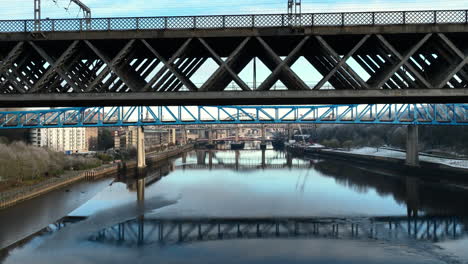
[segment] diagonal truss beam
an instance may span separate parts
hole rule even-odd
[[[219,55],[212,49],[204,39],[200,38],[198,39],[202,44],[209,52],[216,62],[220,67],[213,75],[218,74],[226,70],[232,78],[243,91],[251,91],[250,87],[238,76],[230,66],[235,60],[234,58],[240,54],[240,53],[245,47],[251,38],[249,37],[244,39],[241,43],[227,59],[226,61],[223,61]],[[209,89],[209,87],[205,87],[204,90]]]
[[[306,35],[289,54],[283,61],[273,50],[260,36],[256,38],[263,47],[267,53],[273,60],[277,67],[273,70],[271,75],[259,86],[257,90],[263,91],[270,90],[275,83],[279,80],[281,80],[286,83],[292,83],[296,84],[292,87],[287,87],[291,89],[306,90],[310,90],[306,83],[293,71],[289,68],[296,62],[300,55],[301,50],[309,39],[310,37]],[[292,82],[287,81],[288,79]]]
[[[78,87],[74,81],[70,79],[70,78],[64,70],[59,67],[58,66],[55,70],[62,79],[66,81],[68,85],[70,85],[73,89],[73,90],[77,92],[82,90]],[[40,47],[31,41],[29,43],[45,60],[51,65],[56,65],[58,61],[56,61],[51,57]]]
[[[335,67],[312,89],[316,90],[320,90],[326,82],[328,82],[333,75],[340,69],[345,66],[346,63],[349,58],[353,56],[358,49],[369,39],[370,35],[366,35],[359,41],[347,55],[343,57]],[[317,36],[318,40],[323,44],[326,44],[325,46],[328,46],[328,50],[334,52],[332,53],[335,58],[339,58],[329,45],[327,45],[325,41],[324,39]],[[367,84],[358,76],[358,80],[361,84],[363,87],[368,88]]]
[[[445,36],[445,34],[439,33],[438,35],[449,48],[461,59],[461,62],[454,67],[455,68],[450,69],[445,77],[440,79],[439,81],[435,83],[435,87],[440,89],[445,87],[444,86],[468,63],[468,56],[467,56],[459,49],[457,47],[454,43]]]
[[[3,73],[2,75],[4,76],[6,80],[5,81],[0,87],[2,87],[6,84],[7,80],[17,91],[21,93],[25,93],[26,92],[24,88],[20,86],[22,84],[18,84],[16,80],[13,76],[11,76],[7,69],[8,69],[21,54],[24,47],[24,42],[18,42],[14,47],[7,55],[3,61],[0,65],[0,74]]]
[[[36,82],[29,92],[34,93],[40,90],[50,79],[53,75],[58,73],[59,71],[63,71],[62,67],[66,60],[71,57],[79,42],[80,41],[76,40],[68,47],[56,61],[49,62],[51,65],[44,75]]]
[[[146,40],[142,39],[142,43],[146,46],[157,59],[163,63],[166,68],[167,69],[181,82],[191,91],[196,91],[198,90],[196,86],[190,79],[179,73],[179,72],[173,65],[173,61],[175,60],[170,60],[168,61],[153,48]]]
[[[369,87],[368,86],[361,77],[357,74],[345,63],[346,61],[343,62],[338,53],[320,36],[316,36],[316,38],[325,50],[332,56],[335,61],[340,62],[337,64],[341,63],[341,67],[338,68],[334,73],[340,69],[341,68],[344,68],[348,74],[350,74],[353,79],[359,83],[360,87],[367,89]],[[370,36],[366,36],[364,40],[365,41]],[[353,53],[360,47],[360,44],[359,47],[357,47]],[[361,45],[364,43],[362,41]]]
[[[167,70],[171,71],[171,68],[173,68],[174,63],[187,49],[189,45],[192,41],[192,38],[188,38],[182,45],[173,55],[168,61],[166,61],[170,68],[166,67],[164,67],[158,71],[154,77],[144,86],[142,90],[139,91],[144,92],[146,92],[151,91],[153,84],[159,79],[160,79]]]
[[[395,65],[386,73],[381,81],[376,84],[375,89],[379,89],[384,86],[384,85],[402,66],[406,66],[410,71],[413,74],[428,88],[432,88],[432,86],[412,65],[408,63],[409,59],[428,41],[432,34],[427,34],[403,56],[385,39],[382,35],[378,34],[377,37],[386,48],[395,56],[401,61]]]
[[[119,52],[113,60],[109,58],[101,52],[89,41],[85,39],[85,42],[88,46],[106,65],[106,67],[98,76],[89,86],[85,91],[86,92],[92,91],[99,83],[104,78],[109,74],[113,73],[132,90],[134,91],[137,89],[133,85],[129,83],[129,81],[125,79],[121,73],[120,75],[116,65],[119,64],[123,59],[123,58],[129,54],[136,40],[130,40]]]

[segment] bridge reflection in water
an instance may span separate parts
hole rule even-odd
[[[297,160],[293,164],[293,157],[290,153],[284,152],[275,152],[264,150],[236,150],[228,151],[224,150],[220,151],[212,150],[196,150],[196,163],[184,161],[180,168],[185,169],[203,170],[204,169],[229,169],[242,170],[265,169],[299,168],[306,169],[311,167],[311,163],[307,161]]]
[[[399,217],[377,217],[364,220],[337,218],[202,218],[146,219],[142,217],[101,230],[90,236],[89,240],[94,242],[126,246],[144,245],[157,243],[162,246],[169,246],[175,244],[219,240],[242,239],[310,239],[319,238],[342,239],[386,240],[399,239],[413,239],[434,242],[459,239],[468,235],[468,220],[464,218],[446,216],[436,217],[428,216],[415,218]]]
[[[466,192],[440,187],[440,185],[424,182],[415,175],[398,175],[398,177],[388,177],[390,172],[352,166],[337,166],[336,162],[320,160],[312,162],[298,159],[293,159],[284,153],[246,150],[247,151],[198,151],[183,155],[180,163],[169,162],[151,170],[136,178],[130,178],[126,182],[128,189],[136,191],[138,206],[144,206],[146,187],[155,183],[172,171],[181,169],[214,168],[253,168],[259,164],[269,169],[283,169],[295,165],[299,168],[309,167],[320,172],[326,177],[333,177],[337,183],[364,190],[371,188],[376,190],[380,195],[392,195],[397,202],[406,204],[407,216],[339,217],[230,217],[189,217],[147,216],[141,215],[136,218],[98,231],[88,237],[89,241],[127,247],[156,244],[161,246],[219,240],[266,239],[317,239],[321,238],[338,239],[381,240],[389,241],[414,240],[436,242],[461,239],[468,236],[468,219],[466,215],[459,216],[458,212],[464,212],[464,202],[468,197]],[[250,155],[258,157],[258,152],[262,152],[261,160],[250,159]]]

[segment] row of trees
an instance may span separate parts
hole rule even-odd
[[[0,144],[0,176],[3,180],[16,181],[21,182],[25,180],[32,180],[44,177],[58,176],[68,170],[82,170],[94,168],[99,166],[103,163],[99,159],[82,157],[68,156],[63,153],[49,150],[28,145],[22,142],[16,142],[9,144]]]
[[[320,125],[317,128],[306,132],[312,135],[314,141],[319,142],[326,146],[336,148],[351,148],[368,146],[373,147],[380,147],[384,145],[400,148],[405,148],[406,143],[407,131],[406,126],[378,125],[353,125]],[[440,150],[444,151],[468,154],[468,127],[440,126],[419,126],[419,143],[421,150],[425,151],[432,150]]]

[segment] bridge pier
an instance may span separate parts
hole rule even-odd
[[[266,150],[267,147],[266,142],[266,126],[264,125],[262,125],[261,132],[261,141],[262,139],[260,147],[262,150]]]
[[[211,150],[209,150],[209,169],[212,170],[213,166],[213,151]]]
[[[187,136],[187,131],[183,126],[181,131],[182,133],[182,144],[185,145],[188,143]]]
[[[144,130],[142,126],[139,126],[137,130],[137,168],[140,169],[145,168],[146,166],[146,162],[145,145]]]
[[[213,145],[213,130],[211,126],[210,129],[208,131],[208,143],[209,145]]]
[[[293,158],[291,154],[292,153],[286,152],[286,159],[287,163],[286,163],[288,168],[290,169],[292,168]]]
[[[294,130],[291,125],[292,124],[288,124],[287,129],[288,140],[293,140],[294,138]]]
[[[141,178],[137,180],[137,200],[140,206],[141,205],[142,205],[145,199],[145,184],[146,186],[145,178]]]
[[[174,128],[170,129],[169,130],[169,139],[168,141],[170,145],[175,145],[176,143],[176,137],[177,139],[176,133],[176,129]]]
[[[265,168],[266,166],[266,150],[264,149],[262,149],[262,158],[261,162],[262,168]]]
[[[197,165],[205,165],[206,163],[206,152],[202,150],[197,150]]]
[[[415,166],[415,167],[419,166],[419,158],[418,137],[418,126],[414,125],[409,125],[407,128],[407,132],[406,153],[406,164],[410,166]]]

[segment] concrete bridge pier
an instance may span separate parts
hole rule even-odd
[[[241,151],[237,150],[235,152],[235,166],[236,170],[239,170],[239,164],[240,156],[240,152]]]
[[[213,167],[213,151],[211,150],[209,150],[209,169],[211,170]]]
[[[239,138],[240,130],[239,126],[237,124],[235,131],[235,142],[237,143],[239,142]]]
[[[211,144],[209,145],[213,144],[213,130],[211,127],[208,131],[208,144]]]
[[[198,130],[198,138],[201,139],[205,139],[206,137],[206,131],[204,130]]]
[[[182,136],[182,145],[186,145],[188,143],[187,136],[187,131],[183,126],[181,130],[182,134],[181,132]]]
[[[208,145],[206,147],[209,149],[213,149],[215,148],[213,136],[214,136],[214,132],[212,127],[210,126],[209,130],[208,131]]]
[[[294,138],[294,130],[291,125],[292,124],[288,124],[287,129],[288,140],[293,140]]]
[[[419,166],[419,158],[418,137],[418,126],[414,125],[409,125],[407,128],[407,132],[406,153],[406,164],[410,166],[415,166],[415,167]]]
[[[266,150],[263,149],[262,152],[262,159],[261,163],[263,169],[264,168],[266,167]]]
[[[145,182],[145,178],[141,178],[137,180],[137,200],[140,206],[141,205],[142,205],[145,199],[145,187],[146,183]]]
[[[197,150],[197,165],[205,165],[206,163],[206,152],[202,150]]]
[[[262,150],[266,150],[267,146],[266,141],[266,126],[264,125],[262,125],[261,132],[261,141],[262,139],[260,147]]]
[[[143,127],[139,126],[137,130],[137,167],[138,169],[142,169],[146,167],[146,163],[145,144],[144,131]]]
[[[288,168],[291,169],[292,167],[293,159],[292,155],[288,152],[286,152],[286,159],[287,163],[286,163]]]

